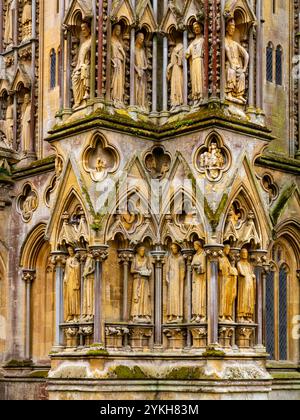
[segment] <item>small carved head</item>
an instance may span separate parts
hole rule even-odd
[[[86,38],[87,38],[91,35],[91,31],[88,23],[87,22],[83,22],[81,25],[81,29],[82,35]]]
[[[74,257],[75,256],[75,252],[73,248],[74,247],[69,246],[67,249],[69,254],[69,256]]]
[[[122,32],[122,30],[121,25],[118,24],[114,26],[113,31],[113,36],[119,38],[121,36]]]
[[[228,20],[226,27],[226,32],[231,36],[233,36],[235,33],[236,27],[235,20],[232,18]]]
[[[193,30],[195,35],[201,35],[202,33],[202,28],[200,23],[196,21],[197,22],[194,22],[193,26]]]
[[[248,248],[243,248],[241,251],[241,259],[244,260],[248,260],[249,254],[248,250],[246,249]]]
[[[138,246],[137,252],[140,257],[144,257],[146,252],[146,250],[144,246],[140,246],[139,248]]]
[[[224,247],[224,254],[227,256],[229,256],[231,251],[231,248],[229,244],[226,244]]]
[[[178,244],[174,243],[171,246],[171,251],[173,255],[178,255],[180,251],[180,248]]]
[[[194,248],[196,252],[201,251],[199,250],[203,250],[203,245],[200,241],[196,241],[194,244]]]
[[[136,45],[140,47],[142,47],[144,43],[145,37],[145,35],[141,32],[140,31],[137,35],[136,40]]]

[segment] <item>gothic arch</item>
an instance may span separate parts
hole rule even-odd
[[[46,230],[46,222],[41,222],[31,230],[25,239],[21,248],[20,267],[26,269],[35,269],[39,252],[46,240],[45,236]]]

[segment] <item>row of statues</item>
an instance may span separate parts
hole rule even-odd
[[[191,87],[191,98],[194,107],[198,107],[205,97],[207,84],[204,64],[205,50],[205,39],[203,33],[202,25],[196,21],[193,25],[193,32],[195,37],[185,52],[183,42],[179,36],[175,41],[175,45],[171,52],[170,62],[167,68],[166,78],[170,84],[170,92],[171,111],[175,111],[184,105],[184,60],[188,60],[190,69]],[[234,40],[236,28],[234,18],[227,21],[225,42],[226,62],[226,99],[239,104],[245,104],[246,74],[249,63],[249,55],[243,46]],[[91,31],[88,22],[83,22],[81,26],[81,40],[72,77],[72,85],[74,100],[74,108],[79,107],[83,100],[89,98],[90,83],[91,47]],[[113,27],[111,41],[111,98],[116,108],[124,108],[125,104],[126,82],[126,49],[124,43],[121,24],[117,24]],[[135,106],[143,112],[149,112],[148,87],[150,66],[145,43],[145,35],[142,31],[136,34],[135,45],[134,72]]]
[[[256,301],[256,277],[249,261],[249,254],[246,248],[241,250],[240,260],[237,264],[230,258],[231,250],[230,245],[225,245],[223,255],[219,259],[219,322],[230,323],[234,322],[235,315],[239,323],[254,323]],[[94,314],[94,286],[95,264],[92,254],[88,254],[82,271],[81,264],[73,248],[69,246],[64,277],[64,302],[65,322],[89,322],[93,320]],[[143,245],[138,247],[131,266],[131,273],[133,282],[132,291],[130,322],[138,324],[152,324],[152,315],[151,280],[153,273],[153,269],[150,257],[146,254],[146,249]],[[184,322],[185,285],[187,276],[186,261],[178,244],[173,243],[165,265],[167,292],[167,323],[179,325]],[[199,324],[207,322],[207,295],[208,277],[207,260],[204,248],[200,241],[195,241],[194,246],[195,253],[191,262],[192,275],[192,323]],[[81,279],[83,279],[83,301],[81,304]]]

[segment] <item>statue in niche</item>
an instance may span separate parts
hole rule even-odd
[[[74,102],[74,109],[80,106],[83,100],[89,99],[90,85],[90,65],[91,43],[91,31],[89,26],[87,22],[83,22],[81,25],[81,30],[82,40],[79,47],[78,56],[76,64],[74,71],[72,75],[72,79]]]
[[[195,22],[193,26],[193,30],[196,37],[192,42],[189,47],[186,53],[186,58],[190,60],[190,69],[192,85],[192,96],[193,102],[195,107],[199,106],[204,97],[205,88],[204,77],[204,38],[202,34],[202,28],[200,23]]]
[[[183,105],[184,101],[184,85],[183,68],[184,50],[183,43],[179,41],[176,45],[172,52],[171,57],[170,64],[168,65],[167,74],[168,81],[172,82],[171,83],[171,112],[177,111],[175,110],[179,107]]]
[[[80,317],[81,309],[80,293],[81,291],[81,269],[80,264],[75,254],[73,247],[69,246],[68,249],[69,257],[67,258],[64,277],[64,316],[65,322],[78,322]]]
[[[207,292],[206,269],[206,258],[202,243],[199,241],[195,241],[194,248],[196,252],[192,262],[193,278],[192,303],[192,322],[197,323],[206,322],[207,318]]]
[[[26,93],[24,96],[24,100],[22,110],[22,125],[21,136],[23,151],[27,153],[30,149],[31,143],[31,101],[30,94]]]
[[[152,274],[152,270],[151,263],[149,258],[146,254],[146,250],[144,246],[140,246],[137,250],[137,253],[132,263],[131,272],[133,276],[133,290],[132,295],[131,318],[132,322],[137,323],[151,323],[152,314],[151,303],[150,279]]]
[[[246,86],[246,74],[249,63],[249,54],[240,44],[233,39],[235,33],[236,27],[234,19],[230,19],[227,24],[226,29],[225,47],[226,55],[226,96],[229,101],[241,104],[246,104],[245,94]]]
[[[153,179],[161,180],[165,178],[168,173],[170,169],[170,161],[171,163],[170,157],[166,155],[167,154],[161,155],[153,152],[147,156],[145,162],[146,167],[150,174]]]
[[[95,261],[92,254],[88,253],[83,272],[84,287],[83,296],[84,296],[83,303],[83,309],[82,320],[86,322],[92,321],[94,317],[94,285],[95,265]]]
[[[231,249],[230,245],[225,245],[224,250],[224,256],[219,258],[219,318],[220,322],[233,322],[233,315],[235,303],[237,295],[237,286],[238,272],[236,268],[232,265],[229,259]]]
[[[7,50],[9,48],[13,45],[13,30],[14,26],[13,17],[13,10],[15,10],[15,4],[16,0],[8,0],[7,3],[7,8],[4,29],[5,27],[4,34],[4,42]]]
[[[171,247],[171,255],[168,257],[166,267],[166,276],[168,288],[168,301],[167,309],[168,323],[172,323],[177,324],[183,322],[184,314],[183,304],[184,298],[184,283],[186,270],[185,267],[185,262],[181,252],[180,248],[177,244],[173,243]]]
[[[148,66],[148,62],[144,45],[145,37],[142,32],[138,33],[136,38],[135,53],[135,102],[136,106],[140,108],[142,111],[149,112],[149,107],[147,91],[148,75],[147,77]]]
[[[248,250],[244,247],[241,252],[241,259],[237,266],[238,270],[238,310],[237,308],[238,321],[241,323],[250,323],[254,322],[254,318],[256,302],[256,277],[254,273],[253,268],[249,261],[249,257]]]
[[[114,103],[117,108],[123,108],[124,106],[125,83],[126,61],[126,53],[122,43],[122,29],[120,25],[116,25],[113,30],[112,35],[112,39],[111,43],[112,47],[112,71],[111,96]]]
[[[13,148],[14,132],[14,109],[13,98],[10,96],[8,99],[8,104],[6,112],[6,135],[7,143],[10,148]]]
[[[224,168],[225,162],[224,156],[223,155],[221,149],[219,149],[217,143],[213,141],[209,147],[209,151],[204,153],[200,156],[200,167],[204,170],[208,171],[211,178],[215,180],[219,177],[220,173],[220,171]]]
[[[24,3],[22,15],[22,43],[26,42],[30,40],[32,36],[32,11],[31,0],[24,0]]]

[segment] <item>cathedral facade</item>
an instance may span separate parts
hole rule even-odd
[[[0,399],[101,399],[219,399],[300,399],[300,113],[300,0],[69,0],[0,0]]]

